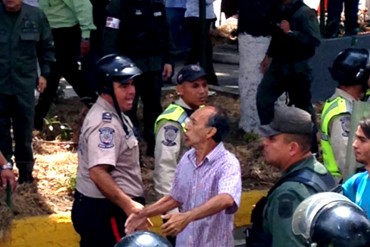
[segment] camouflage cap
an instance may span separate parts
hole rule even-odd
[[[299,108],[286,106],[276,106],[274,110],[274,117],[271,123],[264,125],[260,126],[259,131],[260,135],[265,137],[272,136],[283,133],[298,134],[308,134],[312,133],[313,128],[313,124],[311,120],[311,115],[307,112]]]

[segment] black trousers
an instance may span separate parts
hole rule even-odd
[[[71,84],[78,97],[87,99],[92,98],[96,99],[95,93],[91,91],[87,82],[83,78],[82,73],[79,69],[78,62],[80,56],[81,28],[77,25],[72,27],[52,29],[52,33],[55,46],[55,55],[56,61],[51,67],[50,75],[47,82],[47,86],[44,92],[40,94],[39,100],[35,112],[35,128],[38,129],[42,128],[43,119],[46,115],[56,95],[60,80],[62,76]],[[85,102],[89,104],[93,102]]]
[[[201,40],[205,40],[206,44],[205,51],[206,55],[205,60],[205,64],[203,68],[208,75],[208,84],[218,85],[218,80],[214,70],[212,58],[213,54],[213,48],[209,33],[211,26],[215,21],[212,19],[206,19],[206,26],[207,28],[206,33],[206,37],[201,37],[201,26],[200,19],[196,17],[189,17],[185,19],[185,27],[187,31],[191,37],[191,47],[186,64],[196,64],[200,62],[200,55],[202,51]]]
[[[7,160],[10,160],[14,154],[16,164],[19,170],[20,179],[24,179],[27,173],[32,173],[34,162],[32,144],[33,116],[34,118],[34,100],[33,89],[32,93],[24,94],[10,95],[0,94],[0,149]],[[13,128],[14,142],[14,153],[13,150],[11,132],[11,128]]]
[[[269,124],[273,119],[274,113],[274,105],[278,98],[285,92],[287,92],[288,98],[288,105],[294,106],[304,110],[311,114],[311,118],[314,125],[312,136],[311,152],[318,153],[318,146],[316,134],[317,132],[317,127],[316,114],[311,102],[311,83],[313,79],[312,75],[312,71],[309,66],[305,66],[306,68],[297,70],[294,64],[281,64],[273,61],[263,78],[257,89],[256,101],[257,109],[260,120],[260,124],[263,125]]]
[[[153,72],[145,72],[140,76],[135,79],[136,94],[133,106],[131,110],[126,113],[130,118],[133,124],[137,128],[139,128],[139,122],[137,118],[137,108],[139,97],[140,97],[143,104],[143,121],[144,127],[143,136],[147,144],[147,149],[146,154],[149,156],[154,156],[154,147],[155,143],[154,126],[156,120],[158,116],[162,113],[161,98],[162,78],[161,71],[155,71]]]
[[[76,231],[80,236],[80,247],[114,247],[117,242],[123,237],[125,236],[124,227],[127,217],[123,210],[107,199],[100,199],[87,197],[75,190],[74,200],[72,210],[72,219],[73,225]],[[133,199],[141,204],[145,204],[144,198],[138,197]]]
[[[358,10],[359,0],[328,0],[328,16],[326,30],[326,38],[333,38],[338,37],[339,33],[339,28],[341,20],[341,14],[343,10],[343,5],[344,3],[345,21],[345,35],[356,35],[358,31]]]

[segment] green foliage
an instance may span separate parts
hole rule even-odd
[[[259,135],[255,133],[249,132],[245,133],[244,132],[243,139],[246,143],[250,143],[255,141],[259,139]]]
[[[75,173],[72,174],[72,173],[68,175],[68,185],[67,183],[68,188],[68,192],[71,194],[75,191],[76,187],[76,181],[77,177],[76,179],[77,174]]]
[[[43,136],[45,140],[53,140],[68,141],[72,139],[72,128],[66,123],[61,122],[58,118],[58,116],[48,118],[44,118],[44,122],[45,126],[43,132]]]

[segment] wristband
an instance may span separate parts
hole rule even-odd
[[[12,170],[13,169],[13,165],[9,162],[0,167],[0,172],[4,170]]]

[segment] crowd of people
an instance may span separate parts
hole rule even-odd
[[[68,81],[89,110],[81,127],[78,150],[78,168],[71,216],[74,228],[80,237],[80,247],[111,247],[125,245],[124,235],[151,228],[150,216],[162,215],[162,233],[169,239],[165,246],[224,247],[233,246],[234,216],[240,206],[242,191],[241,166],[236,156],[225,148],[224,141],[230,129],[229,120],[225,110],[207,103],[208,85],[218,83],[212,63],[212,44],[208,35],[202,37],[199,2],[194,0],[179,2],[156,0],[120,0],[102,1],[74,0],[50,0],[28,1],[32,6],[19,0],[2,0],[0,8],[0,119],[0,169],[1,185],[15,191],[16,178],[12,170],[14,161],[19,171],[18,183],[32,183],[34,162],[32,146],[32,129],[43,130],[43,121],[54,99],[62,75]],[[312,70],[309,63],[321,41],[317,13],[300,0],[244,0],[228,9],[228,16],[239,16],[239,50],[241,54],[239,83],[241,103],[240,127],[245,131],[257,133],[262,139],[265,164],[281,171],[281,177],[263,198],[259,200],[252,211],[251,226],[247,230],[247,246],[335,246],[364,247],[370,245],[370,200],[367,196],[370,165],[370,116],[366,116],[357,123],[353,123],[352,112],[354,102],[363,100],[370,83],[370,48],[348,48],[340,52],[329,67],[330,74],[339,83],[333,95],[325,101],[319,126],[311,100]],[[175,76],[177,98],[163,111],[161,103],[162,83],[174,75],[174,40],[182,27],[174,35],[169,28],[167,12],[176,10],[185,16],[178,23],[188,30],[191,38],[188,60]],[[146,206],[140,163],[139,142],[144,140],[147,144],[146,155],[154,158],[153,182],[157,201]],[[205,4],[206,32],[211,28],[215,19],[212,0],[206,0]],[[348,17],[346,21],[346,36],[357,32],[357,23]],[[143,104],[143,132],[136,115],[139,97]],[[199,65],[202,47],[198,43],[203,38],[205,42],[206,63],[203,68]],[[346,151],[352,146],[357,164],[346,163]],[[319,163],[318,130],[322,149],[323,163]],[[333,26],[336,17],[328,18],[333,32],[330,37],[337,36]],[[358,125],[350,144],[351,124]],[[39,100],[35,105],[34,89],[41,93]],[[354,166],[353,173],[347,174],[348,166]],[[285,92],[286,100],[279,100]]]

